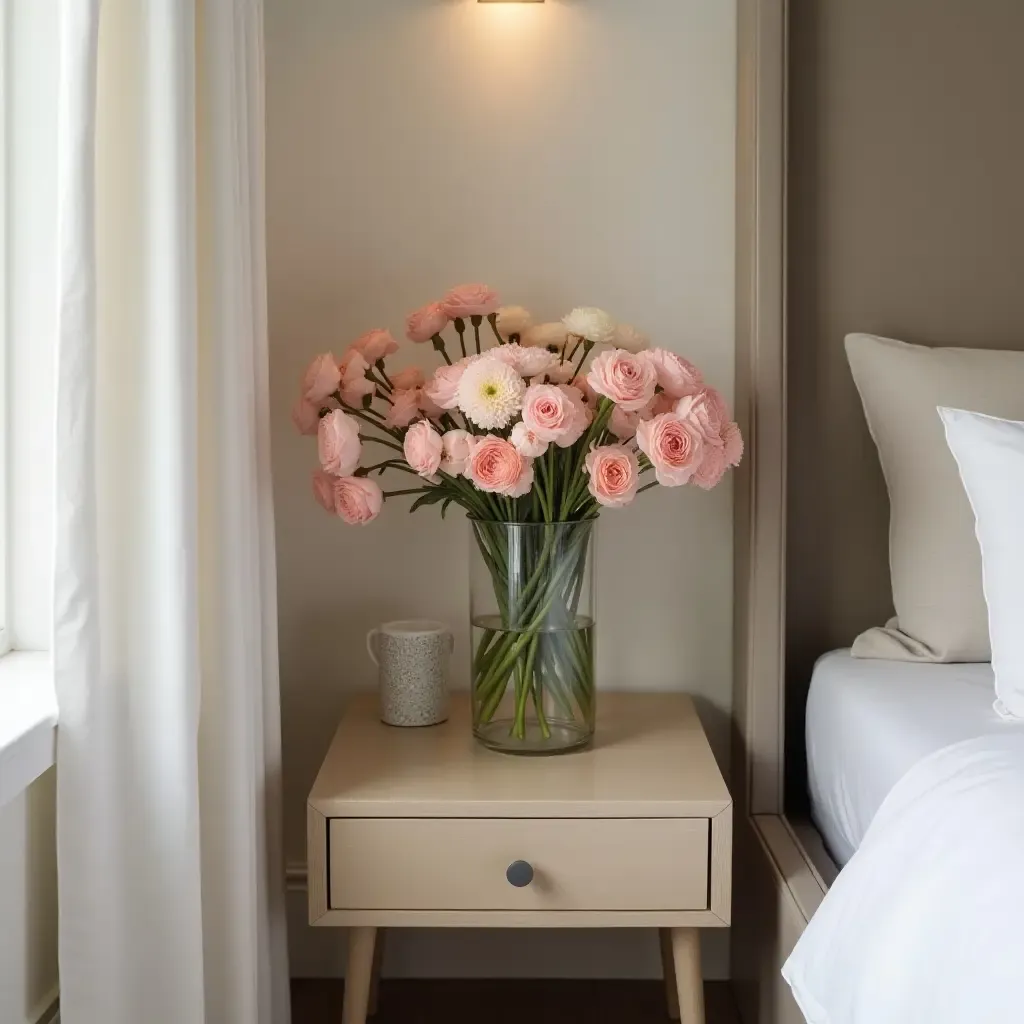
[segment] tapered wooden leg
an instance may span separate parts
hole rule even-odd
[[[375,943],[377,929],[372,927],[354,927],[349,930],[348,940],[349,944],[346,976],[344,992],[343,1024],[366,1024],[372,980]]]
[[[671,941],[676,980],[681,1024],[705,1024],[704,998],[700,946],[700,934],[698,929],[676,928],[671,930]]]
[[[659,935],[664,984],[665,984],[668,1015],[671,1020],[680,1020],[680,1012],[672,942],[670,929],[659,929]]]
[[[381,968],[383,960],[386,934],[385,929],[381,928],[377,930],[375,943],[368,1011],[369,1016],[376,1015],[378,1008],[379,991]]]

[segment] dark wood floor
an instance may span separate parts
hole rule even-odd
[[[660,982],[636,981],[572,981],[384,980],[381,985],[379,1010],[373,1024],[531,1024],[668,1024],[664,987]],[[340,1024],[343,992],[342,982],[321,980],[292,980],[293,1024]],[[736,1024],[735,1010],[726,983],[706,984],[707,1024]]]

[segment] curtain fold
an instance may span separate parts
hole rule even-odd
[[[57,506],[53,645],[60,711],[58,743],[58,847],[62,1021],[66,1024],[278,1024],[289,1019],[280,809],[280,746],[273,525],[270,486],[263,191],[262,4],[250,0],[63,0],[59,177],[60,318],[58,343]]]

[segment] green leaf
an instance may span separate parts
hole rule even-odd
[[[443,504],[442,503],[441,514],[442,519],[444,519],[448,508],[455,499],[451,497],[446,498]]]
[[[435,488],[417,498],[411,507],[409,512],[414,512],[423,507],[436,504],[444,499],[445,495],[445,491],[440,488]]]

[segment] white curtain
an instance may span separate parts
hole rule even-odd
[[[252,0],[62,0],[58,228],[59,278],[57,485],[53,648],[60,710],[57,766],[61,1008],[63,1024],[283,1024],[289,1020],[280,808],[280,752],[274,552],[270,470],[263,207],[263,81],[262,2]]]

